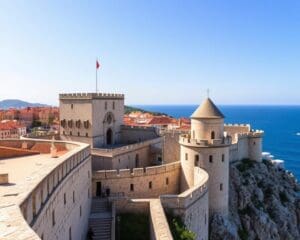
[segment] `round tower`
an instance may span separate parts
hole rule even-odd
[[[207,98],[196,110],[191,117],[191,135],[183,135],[180,137],[181,155],[182,171],[183,175],[181,185],[182,189],[193,186],[194,178],[194,166],[198,166],[206,170],[209,175],[209,204],[210,214],[218,212],[227,216],[228,210],[229,180],[229,146],[231,143],[230,137],[224,137],[224,116],[211,100],[210,98]]]
[[[248,143],[249,159],[252,160],[260,162],[262,161],[262,143],[263,131],[257,131],[253,132],[250,132],[249,134]]]

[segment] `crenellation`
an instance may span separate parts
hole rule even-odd
[[[62,93],[64,94],[59,94],[59,99],[63,100],[64,99],[69,99],[67,100],[76,99],[112,99],[110,98],[119,99],[124,99],[124,94],[112,93]]]

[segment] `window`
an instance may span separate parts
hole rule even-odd
[[[224,190],[223,189],[223,184],[221,182],[220,187],[220,191]]]
[[[169,184],[169,180],[167,176],[166,181],[166,185],[168,185]]]
[[[226,161],[225,160],[225,156],[226,155],[222,154],[222,162]]]
[[[185,153],[185,160],[188,160],[188,153]]]
[[[195,166],[197,166],[199,165],[199,155],[197,155],[199,154],[195,155],[195,164],[194,162]]]
[[[55,211],[53,209],[52,214],[52,226],[56,225],[55,224]]]
[[[152,189],[152,181],[150,181],[149,184],[149,189]]]
[[[71,108],[72,110],[74,106],[72,105],[74,104],[71,104]]]
[[[209,162],[212,163],[213,161],[213,156],[211,155],[209,155]]]
[[[65,131],[63,131],[63,135],[65,135]]]
[[[73,203],[75,203],[75,191],[73,191]]]
[[[69,240],[72,240],[72,230],[70,226],[69,229]]]
[[[86,137],[88,137],[88,133],[86,133]]]
[[[105,102],[105,110],[107,110],[107,102]]]
[[[70,131],[70,136],[72,136],[72,131]]]
[[[64,193],[64,205],[66,205],[66,193]]]
[[[90,198],[90,189],[88,187],[88,198]]]
[[[80,218],[82,215],[82,208],[80,204]]]
[[[130,191],[134,191],[134,184],[130,184]]]
[[[215,139],[215,132],[213,130],[211,133],[211,139]]]
[[[115,102],[113,102],[113,111],[115,108]]]
[[[255,143],[257,142],[253,142],[253,145],[257,144]]]
[[[80,132],[78,132],[78,136],[80,136]]]

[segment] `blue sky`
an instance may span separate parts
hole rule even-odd
[[[219,104],[300,104],[300,1],[235,0],[229,1],[158,1],[120,1],[40,1],[0,1],[0,99],[17,98],[30,101],[57,104],[58,94],[62,92],[90,92],[95,90],[95,60],[97,56],[101,64],[99,75],[100,90],[104,92],[116,92],[126,94],[126,104],[198,104],[206,95],[206,88],[210,89],[210,96]]]

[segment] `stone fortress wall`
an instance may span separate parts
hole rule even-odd
[[[93,170],[97,170],[104,169],[108,170],[113,169],[120,169],[129,168],[144,167],[153,165],[157,163],[157,157],[161,155],[162,143],[162,137],[157,137],[152,139],[143,141],[128,145],[112,148],[92,148],[92,164]]]
[[[136,126],[132,126],[122,125],[121,128],[121,142],[124,143],[130,144],[133,143],[145,141],[159,137],[159,133],[157,129],[154,127],[148,127]]]
[[[261,158],[262,148],[262,139],[264,132],[261,130],[251,130],[250,124],[224,124],[224,130],[228,135],[232,137],[233,142],[230,146],[229,151],[229,158],[230,162],[236,161],[248,158],[257,161],[261,161],[262,157]]]
[[[206,171],[198,167],[194,167],[194,178],[195,176],[194,186],[179,194],[167,195],[161,195],[160,199],[164,208],[168,211],[175,215],[180,216],[184,223],[186,224],[187,228],[197,234],[196,237],[197,240],[204,240],[208,239],[209,210],[208,187],[208,181],[209,177]]]
[[[163,157],[164,163],[170,163],[174,161],[180,161],[180,148],[179,139],[181,134],[185,134],[189,131],[168,130],[165,130],[160,133],[162,134],[164,138],[163,140],[164,144],[163,153]]]
[[[15,195],[13,187],[6,195],[5,199],[2,195],[0,198],[1,207],[0,212],[1,217],[10,221],[6,226],[11,228],[3,229],[4,239],[73,239],[80,240],[85,238],[87,231],[91,200],[90,196],[91,188],[91,162],[90,149],[88,145],[79,143],[69,143],[60,141],[55,143],[68,149],[68,152],[57,158],[57,161],[47,165],[38,172],[34,173],[22,186],[20,185],[17,190],[20,193]],[[22,140],[6,141],[2,144],[17,147],[24,144],[28,147],[35,143],[40,147],[46,145],[50,146],[52,142],[44,140],[26,140]],[[8,201],[5,208],[5,200]],[[12,196],[15,204],[11,201]],[[36,156],[37,160],[40,157]],[[5,160],[10,162],[10,159]]]
[[[111,170],[93,171],[93,196],[96,196],[97,186],[97,182],[101,182],[102,190],[105,191],[108,187],[112,196],[120,194],[132,198],[153,198],[158,197],[163,194],[175,194],[179,193],[180,169],[180,162],[174,162],[174,163],[157,166],[148,167],[142,168],[125,169],[115,170]]]

